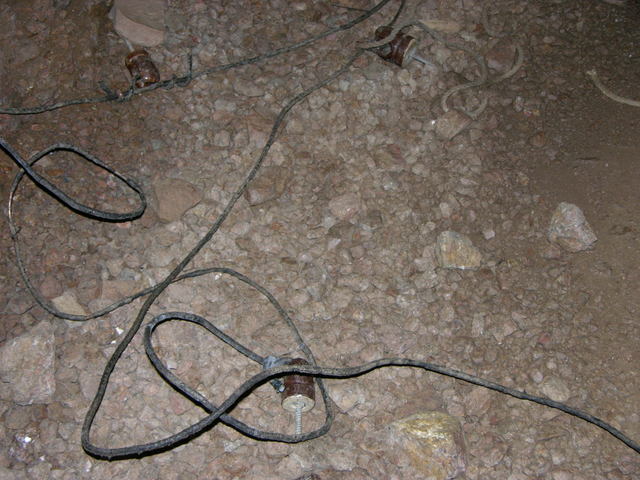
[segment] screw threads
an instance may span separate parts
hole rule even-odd
[[[298,404],[295,411],[295,434],[299,436],[302,432],[302,409],[303,405],[299,403]]]

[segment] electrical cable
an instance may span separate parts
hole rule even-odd
[[[26,173],[36,185],[46,191],[74,211],[90,218],[113,222],[133,220],[141,216],[146,208],[146,199],[142,190],[133,179],[127,178],[88,153],[72,145],[62,144],[53,145],[33,156],[30,160],[26,161],[0,136],[0,147],[22,169],[16,176],[10,189],[8,215],[14,253],[21,276],[31,295],[40,306],[54,316],[68,320],[81,322],[101,317],[150,293],[156,288],[160,288],[157,284],[123,298],[95,312],[84,315],[80,315],[63,312],[45,300],[31,282],[24,263],[17,235],[19,231],[13,219],[13,205],[18,186]],[[77,154],[82,158],[108,171],[123,181],[140,196],[141,207],[134,211],[126,214],[117,214],[93,209],[77,203],[31,168],[39,160],[59,150],[68,150]],[[131,80],[130,88],[119,96],[100,81],[100,86],[108,95],[101,97],[75,99],[54,104],[27,108],[0,107],[0,114],[23,115],[38,114],[74,105],[101,103],[112,101],[127,101],[135,95],[146,93],[159,88],[167,88],[174,85],[187,86],[192,79],[258,62],[290,52],[311,44],[334,33],[347,30],[366,20],[379,11],[392,0],[382,0],[353,20],[296,43],[260,55],[193,73],[192,68],[192,56],[188,58],[188,73],[182,76],[161,82],[142,88],[135,88],[135,78]],[[389,26],[394,24],[404,9],[406,0],[400,0],[400,4]]]
[[[360,42],[359,44],[360,48],[371,50],[379,48],[394,39],[398,33],[405,29],[412,26],[417,27],[430,36],[447,47],[463,51],[471,56],[477,64],[481,73],[478,78],[469,82],[454,86],[443,93],[440,103],[443,111],[449,112],[448,100],[452,95],[458,92],[469,88],[480,87],[488,83],[488,70],[484,58],[479,54],[465,45],[449,41],[437,31],[427,26],[423,21],[413,20],[395,26],[384,38],[376,41]],[[487,103],[486,97],[477,109],[472,112],[463,111],[472,118],[477,118],[486,107]]]
[[[640,101],[620,96],[613,92],[602,84],[598,77],[597,73],[595,69],[592,69],[585,72],[588,77],[590,78],[593,83],[604,95],[617,102],[620,103],[635,107],[640,107]]]
[[[81,433],[81,439],[83,447],[87,452],[97,457],[110,458],[128,457],[134,454],[132,450],[110,449],[99,448],[90,442],[90,432],[93,421],[102,402],[112,373],[120,357],[139,329],[150,307],[160,294],[176,279],[186,266],[209,241],[218,230],[259,170],[276,138],[278,132],[284,119],[293,106],[299,103],[312,93],[326,85],[348,70],[355,60],[363,54],[364,50],[358,50],[342,67],[323,80],[289,100],[281,110],[274,123],[269,137],[258,158],[249,171],[241,185],[237,188],[221,213],[207,232],[163,281],[158,284],[154,290],[150,292],[131,327],[116,348],[105,367],[95,396],[86,414]],[[173,438],[170,442],[162,441],[137,447],[135,455],[140,455],[146,452],[161,450],[182,442],[188,437],[183,434],[178,438]],[[316,364],[313,354],[303,340],[294,324],[290,321],[290,327],[294,333],[299,347],[312,365]],[[334,413],[329,403],[325,403],[328,419],[333,419]],[[324,388],[320,379],[317,380],[320,388]],[[326,427],[326,432],[331,424],[329,420]]]
[[[14,179],[14,184],[16,188],[24,174],[28,175],[35,184],[71,210],[86,217],[107,222],[121,222],[135,220],[143,214],[147,205],[146,198],[142,189],[134,180],[125,176],[90,154],[72,145],[61,143],[53,145],[34,155],[29,161],[25,161],[6,141],[0,137],[0,147],[21,169]],[[140,201],[140,206],[132,212],[120,213],[105,211],[89,207],[74,200],[35,171],[31,166],[50,153],[65,151],[72,152],[123,181],[128,187],[136,192]],[[13,199],[13,195],[10,202],[10,209]]]
[[[14,222],[14,206],[18,187],[26,174],[34,184],[56,199],[63,205],[75,212],[89,218],[107,222],[119,222],[135,220],[143,214],[147,205],[147,200],[141,187],[132,179],[127,177],[101,161],[94,156],[72,145],[62,143],[53,145],[37,153],[26,161],[10,146],[6,140],[0,137],[0,150],[4,151],[21,169],[15,176],[10,189],[7,213],[9,226],[16,262],[21,276],[27,288],[34,299],[39,305],[54,316],[73,321],[84,321],[104,315],[149,293],[153,287],[131,295],[109,306],[89,315],[78,315],[62,312],[46,301],[32,283],[26,269],[18,236],[20,230]],[[138,195],[140,206],[131,212],[125,213],[110,212],[91,208],[74,200],[34,170],[33,166],[40,160],[53,153],[62,151],[66,151],[74,153],[82,159],[94,164],[124,182],[128,188],[132,190]]]
[[[85,451],[94,457],[112,460],[144,456],[173,448],[198,435],[220,421],[255,439],[294,443],[316,438],[328,432],[335,416],[323,378],[352,378],[382,367],[395,366],[413,367],[444,375],[508,395],[559,410],[598,426],[640,454],[640,445],[606,422],[563,403],[504,386],[460,371],[419,360],[403,358],[385,358],[354,367],[334,368],[318,366],[311,350],[305,343],[291,318],[270,292],[239,272],[228,268],[216,267],[183,273],[184,269],[217,232],[262,166],[290,110],[314,92],[328,84],[346,72],[366,50],[359,48],[343,66],[321,81],[290,99],[282,108],[275,120],[266,143],[242,182],[227,202],[223,210],[206,233],[161,282],[134,297],[147,296],[134,321],[114,351],[104,368],[97,391],[86,414],[81,431],[81,442]],[[145,326],[143,343],[148,357],[160,375],[174,388],[206,411],[208,415],[180,432],[156,441],[127,447],[107,448],[94,445],[90,440],[91,427],[104,398],[110,377],[122,355],[139,329],[152,304],[171,283],[187,278],[192,278],[213,273],[227,274],[254,288],[268,300],[291,330],[298,347],[309,361],[309,365],[286,364],[286,360],[276,357],[264,357],[252,351],[224,333],[203,317],[184,312],[168,312],[155,317]],[[22,168],[12,185],[10,207],[21,178],[26,174],[36,184],[59,201],[80,214],[107,221],[122,221],[140,216],[146,205],[144,195],[137,183],[112,169],[82,150],[67,144],[53,145],[25,161],[1,138],[0,146]],[[262,365],[263,370],[243,383],[217,407],[202,395],[184,383],[166,367],[153,348],[152,337],[158,326],[169,321],[189,322],[199,325],[242,354]],[[294,435],[263,431],[247,425],[228,414],[238,402],[263,383],[291,374],[312,375],[321,391],[325,407],[325,423],[319,428],[310,432]],[[138,194],[142,206],[132,212],[123,214],[96,210],[74,201],[33,170],[32,166],[43,157],[60,150],[73,152],[113,174]],[[234,65],[239,66],[274,56],[294,48],[287,47]],[[362,22],[385,5],[389,0],[384,0],[358,18]],[[11,222],[11,234],[17,244],[18,231]],[[27,114],[24,110],[19,112],[3,109],[2,113]],[[46,111],[52,107],[38,107],[29,112]],[[303,46],[315,41],[310,39],[295,45]],[[203,71],[211,74],[225,66]],[[131,93],[141,93],[147,89],[133,89]],[[25,276],[24,266],[19,261],[21,272]],[[33,293],[35,289],[27,282],[29,290]],[[356,25],[355,20],[344,25]]]
[[[100,86],[106,95],[95,97],[86,97],[57,102],[51,105],[44,105],[33,107],[0,107],[0,114],[22,115],[37,114],[76,105],[127,101],[137,95],[143,94],[160,88],[170,89],[176,86],[185,87],[192,81],[200,77],[222,72],[239,67],[261,62],[268,59],[297,50],[336,33],[350,29],[369,18],[383,8],[390,0],[382,0],[373,7],[349,22],[337,26],[301,41],[269,52],[222,65],[216,66],[193,72],[191,62],[191,56],[189,56],[189,72],[180,76],[174,76],[170,79],[165,80],[140,88],[136,88],[133,81],[127,90],[123,92],[116,92],[100,81]],[[401,0],[401,4],[396,15],[389,25],[394,23],[404,7],[405,0]]]

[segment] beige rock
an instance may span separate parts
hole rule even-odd
[[[174,179],[169,178],[157,180],[154,184],[154,192],[157,202],[157,210],[158,218],[164,222],[171,222],[180,219],[185,212],[199,203],[202,199],[202,192],[190,183],[180,179]]]
[[[136,45],[151,47],[158,45],[164,40],[165,18],[165,0],[115,0],[111,14],[116,32],[120,35]]]
[[[61,312],[70,314],[75,315],[87,315],[87,311],[78,301],[76,296],[74,292],[70,291],[66,291],[61,295],[51,300],[55,308]]]
[[[466,471],[465,448],[463,434],[460,424],[456,418],[441,412],[434,411],[421,413],[396,421],[389,426],[388,432],[388,445],[390,449],[397,450],[398,457],[404,479],[417,479],[450,480],[460,476]],[[403,461],[404,456],[408,457],[408,462]]]
[[[445,33],[458,33],[462,28],[461,24],[455,21],[449,20],[443,20],[432,19],[428,20],[423,20],[423,23],[428,27],[434,30]]]
[[[565,382],[560,379],[556,377],[550,377],[545,379],[541,386],[541,389],[545,396],[555,401],[562,402],[568,401],[571,396],[571,391]]]
[[[330,200],[329,204],[329,208],[332,214],[337,218],[341,220],[348,220],[353,217],[359,212],[361,205],[359,197],[354,193],[346,193]]]
[[[436,243],[436,258],[440,267],[454,269],[474,269],[480,267],[482,262],[482,255],[467,236],[451,231],[444,231],[438,235]]]
[[[249,204],[253,206],[262,204],[269,201],[279,198],[284,192],[291,177],[291,169],[279,166],[267,166],[262,170],[249,186],[245,193],[245,197]]]

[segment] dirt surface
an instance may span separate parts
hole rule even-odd
[[[451,139],[442,133],[441,95],[450,87],[477,78],[479,70],[472,57],[416,32],[419,53],[435,65],[431,71],[414,62],[403,70],[366,53],[343,75],[293,108],[251,189],[187,269],[221,266],[238,270],[269,290],[289,313],[321,366],[350,366],[384,357],[407,357],[439,363],[509,386],[563,401],[611,423],[636,441],[640,440],[640,354],[637,337],[640,307],[639,199],[640,110],[603,97],[583,72],[594,67],[605,85],[621,95],[638,100],[640,7],[637,2],[499,0],[485,9],[484,1],[409,0],[401,19],[444,20],[445,37],[485,55],[493,79],[514,65],[516,44],[525,52],[523,67],[501,83],[453,95],[451,106],[471,110],[488,101],[485,111]],[[0,366],[0,478],[109,479],[293,479],[312,474],[321,479],[421,478],[376,441],[391,422],[424,411],[446,412],[461,422],[466,444],[466,471],[459,479],[640,479],[640,456],[604,431],[568,415],[430,373],[402,368],[383,369],[354,379],[326,381],[338,415],[329,434],[296,445],[255,441],[219,424],[181,447],[148,457],[108,462],[83,452],[79,432],[106,363],[143,303],[141,299],[86,323],[58,319],[36,304],[20,278],[6,216],[2,216],[0,305],[0,350],[11,371]],[[377,15],[351,29],[268,61],[198,78],[185,87],[155,90],[127,101],[68,107],[37,115],[0,115],[0,136],[26,158],[56,142],[73,143],[138,181],[147,193],[150,206],[139,221],[103,224],[75,215],[25,180],[13,207],[27,270],[45,300],[78,315],[93,312],[164,279],[211,226],[262,150],[278,112],[287,100],[340,67],[361,40],[393,17],[398,2],[392,2]],[[33,106],[71,98],[100,96],[99,81],[119,90],[127,89],[126,45],[113,31],[105,1],[0,1],[0,106]],[[183,74],[192,51],[196,70],[270,51],[346,22],[361,13],[328,1],[169,1],[166,43],[149,51],[164,78]],[[140,331],[117,365],[91,434],[93,444],[118,448],[165,437],[203,418],[204,412],[166,385],[146,359]],[[301,356],[294,337],[272,306],[258,292],[227,276],[208,275],[171,285],[152,306],[148,316],[180,310],[201,315],[260,355]],[[162,325],[154,342],[170,369],[215,404],[261,367],[225,347],[194,325]],[[94,206],[122,212],[134,209],[137,198],[119,181],[65,152],[40,161],[36,169],[72,196]],[[579,205],[599,239],[592,250],[569,254],[546,240],[550,217],[560,201]],[[294,424],[271,386],[265,384],[239,403],[231,413],[256,428],[292,434]],[[483,255],[480,269],[440,269],[435,253],[437,235],[448,229],[468,236]],[[5,154],[0,155],[0,188],[4,208],[17,167]],[[303,418],[305,431],[321,426],[325,407],[320,403]],[[342,6],[370,9],[372,1],[348,0]],[[37,339],[44,347],[26,348]]]

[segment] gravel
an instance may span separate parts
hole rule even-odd
[[[488,9],[491,31],[503,35],[497,43],[483,27],[482,1],[410,0],[404,15],[426,19],[450,39],[487,54],[496,73],[510,67],[516,43],[526,50],[525,66],[506,81],[483,92],[471,88],[449,98],[450,112],[441,111],[439,97],[449,88],[478,77],[477,63],[466,54],[425,38],[418,45],[419,54],[435,63],[438,71],[424,70],[415,61],[404,71],[367,53],[345,74],[291,110],[259,176],[219,231],[187,268],[230,267],[248,275],[271,292],[290,314],[321,366],[348,366],[386,356],[402,356],[435,362],[582,408],[640,438],[640,417],[635,413],[640,383],[629,363],[602,368],[613,345],[597,333],[603,326],[584,309],[606,310],[608,299],[581,285],[563,251],[546,241],[554,203],[532,189],[527,162],[555,161],[562,132],[544,130],[545,111],[571,99],[587,84],[572,73],[614,51],[599,40],[627,8],[579,0],[533,3],[522,0],[499,0]],[[41,372],[26,360],[0,373],[16,389],[22,376],[32,384],[0,399],[0,477],[33,479],[208,478],[338,479],[413,478],[412,464],[394,465],[399,452],[373,449],[367,439],[395,421],[423,412],[438,411],[459,421],[465,437],[467,479],[631,479],[640,476],[640,457],[598,429],[562,414],[446,378],[409,369],[387,368],[354,379],[326,381],[338,411],[333,429],[325,437],[295,445],[258,442],[220,424],[179,448],[144,458],[107,462],[88,456],[80,446],[80,428],[105,364],[142,304],[139,299],[105,317],[81,323],[55,319],[33,302],[10,255],[2,256],[0,351],[28,359],[47,354]],[[186,88],[160,89],[125,102],[66,108],[36,116],[0,117],[1,134],[26,157],[54,142],[74,142],[138,181],[153,201],[142,219],[124,224],[98,223],[73,214],[25,181],[15,207],[28,272],[56,306],[74,313],[94,310],[162,280],[212,224],[259,154],[284,102],[339,67],[356,44],[393,15],[393,5],[360,26],[268,61],[197,79]],[[7,27],[0,34],[3,58],[0,97],[2,105],[29,105],[95,94],[99,81],[124,90],[129,81],[122,63],[128,49],[112,30],[104,2],[56,2],[32,0],[0,6]],[[196,69],[263,53],[351,19],[358,13],[327,2],[228,2],[175,0],[169,3],[165,44],[149,49],[164,79],[184,72],[187,53],[192,52]],[[95,445],[115,447],[156,440],[198,421],[205,413],[164,383],[146,359],[139,332],[117,365],[91,436]],[[261,355],[302,356],[290,331],[270,304],[255,290],[224,275],[210,275],[171,285],[153,306],[150,313],[184,310],[210,319],[215,325]],[[216,404],[260,368],[193,325],[160,326],[156,348],[172,371]],[[134,208],[135,199],[120,182],[62,153],[40,162],[39,169],[78,200],[119,212]],[[292,417],[269,384],[240,401],[232,413],[256,428],[293,433]],[[474,261],[460,269],[443,265],[437,250],[444,231],[464,240]],[[12,352],[12,348],[45,327],[50,350]],[[302,418],[305,431],[321,426],[325,408],[319,404]],[[6,197],[15,166],[3,156],[0,186]],[[489,106],[476,121],[459,112],[476,108],[486,94]],[[0,236],[5,253],[11,245],[7,227]],[[343,6],[366,8],[370,2],[344,1]],[[576,48],[571,35],[593,48]],[[596,275],[607,276],[607,265],[596,266]]]

